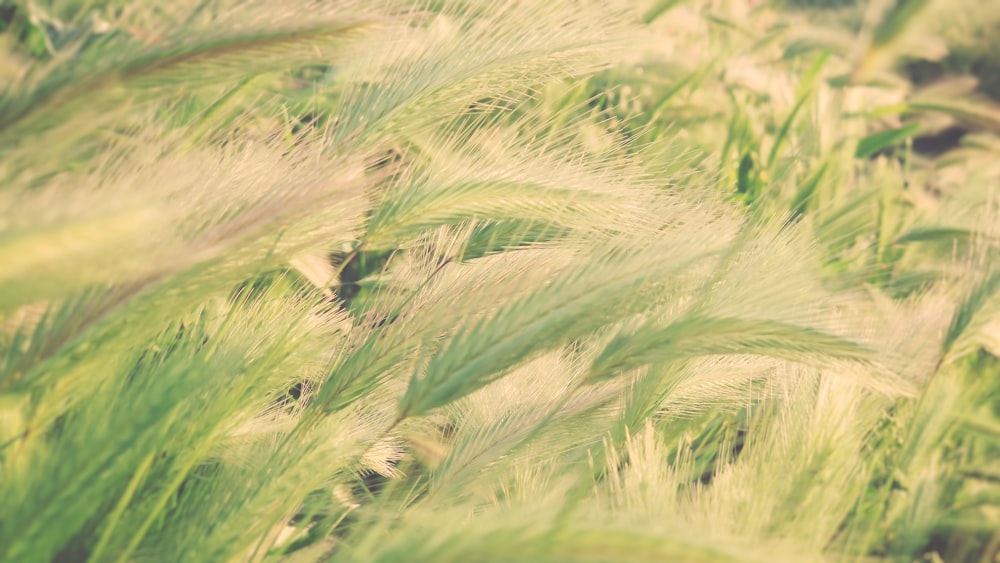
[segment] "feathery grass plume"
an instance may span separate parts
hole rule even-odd
[[[218,2],[214,3],[178,2],[163,10],[151,10],[133,5],[121,11],[106,5],[92,12],[89,18],[74,18],[61,24],[66,28],[56,32],[59,49],[51,61],[28,68],[18,82],[8,85],[2,112],[4,129],[13,132],[12,123],[28,128],[33,120],[47,120],[79,110],[79,102],[98,102],[121,96],[131,89],[133,94],[155,87],[184,88],[208,82],[217,83],[233,82],[243,75],[287,70],[299,60],[303,65],[316,61],[328,61],[331,52],[322,50],[340,44],[360,27],[376,23],[375,12],[348,0],[334,4],[305,0],[279,7],[258,1],[247,3]],[[310,14],[310,21],[304,24],[301,20],[302,13]],[[44,8],[39,5],[27,9],[40,13]],[[50,116],[38,115],[44,110],[49,110]]]
[[[517,361],[536,352],[586,336],[605,325],[640,311],[647,306],[633,297],[646,292],[661,279],[682,274],[685,269],[695,267],[718,251],[710,246],[696,250],[681,237],[676,237],[670,246],[655,243],[642,248],[637,240],[617,241],[605,248],[596,248],[593,256],[587,258],[550,284],[500,309],[493,315],[471,323],[438,350],[421,373],[415,373],[400,406],[402,415],[419,414],[458,398],[500,376]],[[702,234],[698,241],[704,244],[707,233],[696,230],[688,236]],[[501,339],[493,339],[490,334],[503,334]]]
[[[575,230],[614,231],[631,232],[653,228],[659,218],[647,211],[653,197],[648,188],[640,183],[630,184],[624,173],[601,170],[599,163],[588,165],[574,161],[574,152],[549,148],[541,143],[520,142],[503,131],[483,128],[470,137],[462,136],[442,142],[423,141],[419,149],[430,157],[426,169],[407,171],[383,194],[381,204],[369,219],[363,244],[369,249],[402,246],[415,235],[441,225],[469,219],[530,222]]]
[[[510,4],[485,2],[477,9],[459,4],[436,11],[416,12],[408,24],[375,35],[361,48],[366,55],[353,59],[341,69],[347,86],[340,103],[332,136],[335,144],[351,146],[376,142],[385,134],[405,134],[431,127],[440,117],[458,114],[485,97],[524,95],[541,83],[564,77],[581,76],[607,66],[611,62],[608,51],[621,36],[625,11],[615,3],[574,5],[530,1]]]
[[[123,170],[116,162],[83,177],[52,182],[44,188],[26,193],[3,192],[4,202],[23,211],[4,223],[0,251],[5,267],[0,281],[6,288],[0,307],[8,308],[17,303],[56,298],[95,283],[123,283],[172,275],[231,253],[224,259],[231,262],[251,245],[272,244],[277,238],[280,251],[304,244],[351,239],[351,215],[364,180],[357,164],[345,160],[328,161],[307,171],[304,167],[316,157],[304,146],[292,155],[282,155],[279,146],[247,146],[206,153],[158,157],[153,146],[145,161]],[[345,211],[323,219],[334,223],[317,232],[318,225],[305,225],[303,221],[316,222],[315,209],[321,206]],[[280,240],[274,234],[281,229],[290,230]]]
[[[14,393],[44,392],[47,398],[36,407],[30,432],[43,432],[67,414],[75,405],[86,404],[92,393],[102,392],[86,374],[107,369],[126,369],[117,363],[134,347],[151,338],[171,319],[183,314],[213,295],[220,295],[265,267],[273,267],[301,250],[303,244],[314,245],[330,235],[344,237],[354,220],[340,210],[351,208],[350,198],[336,198],[340,189],[352,190],[351,179],[340,185],[329,186],[330,176],[320,169],[287,183],[283,169],[271,166],[272,177],[261,173],[252,179],[234,171],[219,177],[221,182],[243,183],[242,201],[221,198],[227,186],[218,184],[219,192],[190,193],[205,185],[193,170],[175,178],[180,197],[176,200],[168,196],[156,211],[168,217],[178,217],[180,210],[187,210],[186,216],[168,225],[174,233],[133,233],[133,239],[160,243],[156,251],[167,251],[160,263],[145,261],[128,247],[109,240],[101,250],[111,261],[103,271],[94,270],[97,279],[86,278],[88,256],[40,255],[33,271],[45,273],[52,281],[64,280],[62,285],[8,283],[3,295],[28,300],[60,298],[78,288],[101,282],[121,285],[108,295],[112,300],[96,309],[97,316],[83,322],[78,332],[55,341],[60,345],[29,363],[22,363],[7,384]],[[340,221],[315,226],[303,221],[303,212],[322,200],[334,204],[327,213],[311,215],[310,221],[340,217]],[[241,205],[219,220],[208,213],[220,211],[219,205]],[[69,197],[65,209],[52,208],[71,216],[82,209]],[[121,267],[129,262],[150,270],[134,272]],[[89,195],[99,203],[115,205],[114,200],[97,199],[100,189]],[[64,250],[44,239],[38,243],[50,249]],[[279,226],[289,234],[284,237],[268,231]],[[246,167],[245,152],[232,162]],[[169,161],[153,171],[173,170]],[[256,150],[261,165],[265,153]],[[299,159],[285,161],[286,166]]]
[[[977,331],[981,329],[986,320],[997,316],[998,293],[1000,295],[1000,270],[994,269],[985,271],[981,279],[976,281],[969,291],[967,296],[959,302],[944,340],[943,347],[945,358],[953,359],[969,352],[970,342],[976,335]]]
[[[106,5],[99,15],[65,23],[58,49],[50,60],[29,66],[0,92],[0,151],[4,156],[4,178],[34,182],[69,165],[86,166],[94,154],[107,154],[107,143],[125,129],[145,129],[151,120],[188,122],[210,131],[234,103],[242,104],[244,125],[254,105],[271,112],[276,107],[267,91],[283,87],[272,77],[311,64],[328,64],[339,56],[347,56],[346,46],[385,19],[368,7],[349,1],[330,3],[307,0],[277,7],[265,2],[243,3],[237,6],[186,1],[174,3],[168,12],[133,6],[115,11]],[[26,136],[48,140],[42,145],[26,142]],[[312,14],[308,24],[296,19],[304,13]],[[272,78],[252,84],[257,77],[268,75]],[[183,143],[198,138],[190,134]]]
[[[153,510],[148,518],[154,517],[172,492],[143,494],[142,484],[150,491],[162,490],[162,483],[184,477],[198,463],[224,428],[237,423],[240,412],[249,413],[266,405],[267,395],[259,392],[281,386],[290,359],[307,351],[287,327],[301,313],[293,307],[282,311],[281,302],[268,300],[260,305],[249,304],[249,310],[207,311],[164,334],[159,347],[140,356],[134,368],[91,375],[92,390],[85,407],[67,415],[73,423],[56,431],[25,434],[7,450],[5,486],[22,485],[5,493],[24,514],[6,511],[15,518],[5,525],[6,557],[14,559],[49,559],[70,544],[75,536],[93,534],[94,516],[110,509],[125,490],[146,501],[135,507],[139,512],[123,521],[141,530],[144,511]],[[85,443],[92,451],[86,458],[74,458],[86,452],[75,449]],[[52,514],[36,513],[41,505]],[[104,523],[113,527],[117,522],[111,518]],[[64,450],[69,456],[52,455]]]

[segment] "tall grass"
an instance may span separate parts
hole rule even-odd
[[[958,79],[923,87],[898,74],[916,56],[913,38],[933,36],[942,8],[930,1],[815,9],[720,0],[633,3],[524,1],[149,2],[53,0],[0,3],[6,25],[0,131],[0,561],[630,561],[993,560],[999,547],[1000,297],[997,106]],[[948,128],[963,131],[962,143],[943,152],[922,150],[924,140]]]

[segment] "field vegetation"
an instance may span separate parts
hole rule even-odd
[[[0,0],[0,562],[353,561],[1000,561],[1000,3],[989,0]]]

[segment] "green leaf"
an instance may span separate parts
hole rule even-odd
[[[945,242],[950,243],[954,241],[967,242],[975,237],[981,236],[975,231],[970,229],[951,227],[919,227],[911,229],[894,240],[895,244],[907,244],[917,242]]]
[[[791,211],[794,217],[799,217],[805,214],[809,202],[816,192],[816,190],[824,178],[830,165],[829,161],[825,162],[802,183],[791,204]]]
[[[933,0],[895,0],[893,7],[887,12],[873,32],[872,41],[872,48],[877,49],[886,47],[901,37],[924,10],[931,4]]]
[[[879,132],[867,136],[859,140],[855,153],[855,158],[867,158],[879,152],[888,147],[897,145],[913,135],[920,130],[920,125],[916,123],[911,123],[903,127]]]
[[[773,142],[766,166],[773,171],[778,155],[798,114],[804,105],[813,95],[817,79],[830,56],[828,52],[823,52],[813,63],[803,76],[797,89],[797,100],[792,110],[782,124]]]
[[[642,15],[642,23],[647,24],[651,23],[659,18],[668,11],[688,0],[656,0],[654,4]]]

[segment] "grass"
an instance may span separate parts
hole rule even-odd
[[[1000,11],[972,0],[966,13],[939,2],[747,2],[732,0],[617,2],[252,1],[0,0],[0,561],[995,561],[1000,550],[1000,207],[1000,104],[974,74],[996,61],[979,37],[1000,24]]]

